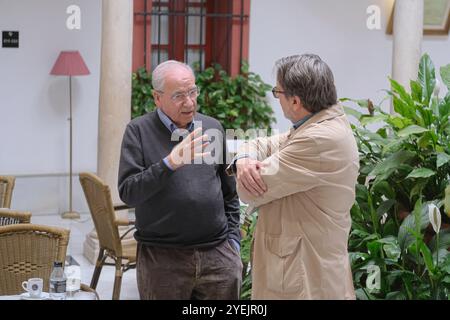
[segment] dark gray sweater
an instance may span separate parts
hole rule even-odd
[[[135,208],[137,230],[134,235],[137,241],[150,245],[170,247],[208,247],[217,245],[225,239],[240,240],[239,221],[239,204],[234,178],[225,174],[226,141],[222,126],[217,120],[197,113],[194,120],[202,122],[203,131],[212,128],[219,129],[223,134],[223,164],[198,164],[186,165],[172,172],[162,161],[178,142],[171,140],[171,133],[163,124],[155,111],[132,120],[127,126],[122,143],[118,184],[120,196],[123,202]]]

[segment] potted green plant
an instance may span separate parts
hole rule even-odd
[[[394,80],[390,79],[391,89],[386,92],[392,101],[396,114],[388,114],[369,100],[340,99],[344,102],[355,102],[359,107],[345,108],[348,115],[354,116],[358,121],[358,125],[352,125],[360,154],[360,173],[356,190],[356,201],[351,211],[353,223],[349,243],[350,256],[357,296],[361,299],[448,299],[450,287],[450,257],[447,249],[450,245],[450,229],[431,228],[430,217],[442,217],[443,226],[450,222],[444,211],[445,188],[450,184],[450,94],[440,98],[436,89],[435,67],[426,53],[420,60],[418,79],[410,82],[410,92]],[[380,285],[375,289],[367,289],[368,271],[374,267],[380,272]],[[446,86],[450,89],[450,64],[440,68],[441,77]],[[381,127],[375,132],[369,130],[367,126],[376,122]]]

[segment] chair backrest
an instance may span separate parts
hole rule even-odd
[[[122,256],[122,247],[118,227],[116,223],[116,214],[114,210],[114,206],[112,201],[110,189],[108,185],[104,184],[102,180],[94,174],[84,172],[79,174],[79,178],[87,201],[94,224],[98,236],[100,248],[108,250],[116,256]]]
[[[69,238],[70,231],[62,228],[31,224],[12,224],[14,225],[0,226],[0,295],[11,295],[23,292],[22,282],[34,277],[42,278],[44,282],[44,291],[48,292],[50,275],[54,261],[64,262]]]
[[[22,223],[30,223],[31,216],[30,212],[7,209],[0,208],[0,226]]]
[[[10,208],[12,195],[13,190],[15,182],[15,177],[11,176],[0,176],[0,208]]]

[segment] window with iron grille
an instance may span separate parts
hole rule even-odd
[[[151,72],[157,64],[170,59],[186,62],[191,65],[198,63],[201,70],[215,63],[219,63],[229,74],[234,75],[239,74],[242,60],[248,60],[249,22],[250,0],[170,0],[166,1],[134,0],[133,62],[133,71],[143,66]]]

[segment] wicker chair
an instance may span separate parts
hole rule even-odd
[[[119,299],[120,295],[122,276],[124,272],[136,266],[136,244],[131,247],[122,247],[122,239],[135,227],[129,228],[121,237],[119,234],[119,226],[128,226],[135,223],[117,217],[115,211],[123,208],[114,207],[112,200],[109,186],[103,183],[96,175],[89,173],[80,173],[79,177],[91,214],[95,227],[98,236],[100,249],[90,286],[91,288],[96,289],[101,270],[104,265],[114,265],[116,269],[112,299],[115,300]],[[107,257],[112,259],[114,263],[107,263]]]
[[[65,261],[66,251],[69,239],[70,230],[54,227],[31,224],[12,224],[14,225],[0,226],[0,295],[13,295],[22,292],[22,282],[32,277],[38,277],[44,279],[44,291],[48,291],[50,274],[54,261]]]
[[[23,223],[30,223],[31,216],[30,212],[7,209],[0,208],[0,226]]]
[[[15,182],[15,177],[11,176],[0,176],[0,208],[10,208],[12,195],[13,190]]]
[[[85,284],[81,283],[80,286],[80,291],[94,293],[96,298],[96,300],[100,300],[100,298],[96,290],[92,289],[92,288]]]

